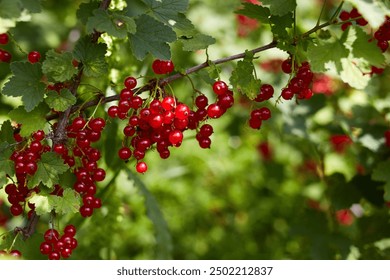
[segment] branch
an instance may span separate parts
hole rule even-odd
[[[246,56],[246,51],[241,53],[237,54],[223,58],[217,59],[212,61],[208,61],[187,69],[184,73],[177,73],[160,80],[158,85],[165,85],[170,83],[181,78],[205,68],[209,67],[212,65],[216,65],[243,58]],[[107,97],[100,97],[85,103],[82,105],[76,105],[71,108],[71,113],[91,107],[96,105],[100,102],[101,104],[119,100],[119,95],[114,95]],[[256,48],[249,51],[254,54],[262,52],[276,47],[278,42],[274,41],[270,43],[261,47]],[[151,88],[149,84],[148,84],[141,87],[134,89],[134,92],[137,92],[137,94],[150,90]],[[48,115],[47,120],[49,121],[57,118],[59,114]]]

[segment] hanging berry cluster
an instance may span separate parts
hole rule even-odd
[[[70,257],[74,249],[77,247],[78,243],[75,237],[76,233],[76,229],[74,225],[67,225],[64,229],[62,237],[56,229],[48,229],[44,234],[44,240],[40,245],[40,251],[43,255],[47,255],[49,260],[59,260],[61,257],[66,259]]]
[[[151,99],[144,100],[133,91],[137,84],[135,77],[127,77],[124,82],[125,88],[121,90],[119,103],[108,108],[108,115],[112,118],[117,118],[128,121],[123,130],[125,138],[123,145],[118,152],[118,156],[123,160],[128,161],[133,157],[136,161],[136,171],[140,173],[146,172],[148,167],[144,160],[146,152],[155,145],[157,151],[162,159],[167,159],[170,155],[169,147],[179,147],[183,141],[185,129],[198,130],[196,138],[201,148],[210,148],[211,142],[210,136],[213,132],[212,126],[208,124],[202,124],[209,118],[219,118],[233,105],[234,101],[233,93],[228,88],[225,82],[221,81],[216,81],[213,85],[213,90],[217,97],[216,103],[208,104],[208,98],[202,94],[196,97],[195,102],[197,110],[191,110],[189,106],[183,103],[178,101],[175,97],[168,95],[164,89],[160,88],[156,91]],[[151,66],[155,74],[161,74],[173,71],[173,63],[170,61],[155,60]]]

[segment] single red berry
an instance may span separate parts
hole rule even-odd
[[[263,107],[259,109],[260,115],[260,119],[263,120],[269,120],[267,119],[271,118],[271,113],[270,109],[266,107]]]
[[[146,163],[144,162],[138,162],[136,166],[136,171],[139,173],[144,173],[146,172],[148,168]]]
[[[226,83],[223,81],[216,81],[213,85],[213,90],[216,95],[217,93],[217,95],[226,93],[228,91],[228,87]]]
[[[122,147],[118,152],[118,156],[123,160],[127,160],[131,157],[132,153],[130,149],[131,148],[126,147]]]
[[[212,103],[214,104],[210,104],[207,109],[207,114],[210,118],[214,118],[215,119],[221,117],[224,113],[224,109],[219,106],[218,104]]]
[[[64,229],[64,235],[67,236],[74,237],[76,233],[76,227],[73,225],[67,225]]]
[[[289,57],[288,59],[284,60],[281,65],[282,71],[287,74],[290,74],[292,71],[292,61]]]
[[[200,95],[196,97],[195,102],[196,106],[200,109],[206,108],[208,104],[208,98],[204,95]]]
[[[39,62],[41,58],[41,54],[37,51],[32,51],[28,54],[28,58],[29,62],[34,63],[35,63]]]
[[[91,119],[88,125],[93,131],[97,132],[101,132],[105,126],[106,124],[104,119],[97,117],[99,118],[95,118]]]
[[[341,25],[342,32],[343,31],[344,31],[350,26],[352,26],[352,23],[351,22],[347,22]]]
[[[23,255],[22,254],[19,250],[13,250],[11,251],[10,251],[9,255],[13,256],[14,257],[19,258]]]
[[[53,244],[59,240],[59,234],[57,230],[55,229],[49,229],[45,232],[44,237],[44,238],[46,242],[51,243]]]
[[[173,110],[174,109],[176,105],[176,101],[175,98],[171,97],[172,96],[167,96],[166,98],[165,96],[161,103],[162,108],[167,111]]]
[[[339,17],[342,21],[346,21],[346,20],[350,19],[350,13],[346,11],[342,11],[339,16]]]
[[[12,57],[11,53],[8,52],[8,51],[1,49],[0,50],[0,61],[2,61],[8,63],[11,61]]]
[[[168,138],[170,143],[174,146],[175,146],[181,143],[183,139],[183,134],[180,130],[176,129],[176,130],[171,131]]]
[[[294,94],[294,92],[289,88],[284,88],[282,91],[281,95],[283,99],[287,100],[291,100],[293,98]]]
[[[213,131],[213,127],[209,124],[206,124],[202,125],[199,131],[200,135],[203,137],[208,137],[212,135]]]
[[[98,182],[103,181],[105,178],[106,174],[105,170],[101,168],[97,168],[94,172],[93,175],[93,179]]]
[[[162,64],[162,68],[161,66],[163,74],[168,74],[172,72],[173,72],[174,68],[174,65],[172,61],[170,60],[166,61],[163,61]]]
[[[46,255],[48,255],[51,251],[52,253],[52,244],[48,242],[42,242],[40,245],[40,250],[41,254]]]
[[[130,98],[134,96],[134,94],[132,90],[128,88],[125,88],[121,90],[120,95],[120,100],[123,100],[130,101]]]
[[[211,144],[211,139],[207,137],[200,137],[202,138],[198,139],[199,146],[203,149],[205,149],[210,148]]]
[[[0,34],[0,44],[4,45],[8,43],[9,41],[9,37],[7,33],[4,33]]]
[[[378,40],[377,45],[381,50],[383,52],[385,52],[389,47],[389,42],[385,40],[381,41],[379,41]]]
[[[80,207],[79,211],[82,217],[90,217],[93,213],[93,209],[94,208],[90,207],[84,205]]]
[[[134,77],[130,76],[131,77],[127,77],[124,82],[125,87],[128,89],[134,89],[137,85],[137,81]]]
[[[158,59],[157,59],[153,61],[152,66],[153,72],[156,74],[163,74],[162,67],[162,61]]]
[[[18,216],[22,214],[23,212],[23,207],[19,204],[12,204],[10,208],[10,211],[13,216]]]
[[[258,118],[250,118],[249,121],[249,126],[254,129],[260,129],[262,124],[262,120]]]
[[[187,105],[180,103],[182,104],[178,104],[175,109],[175,117],[179,119],[184,119],[188,118],[190,111],[189,107]]]
[[[48,258],[50,259],[48,260],[60,260],[60,256],[61,257],[59,252],[55,251],[54,251],[50,253]]]

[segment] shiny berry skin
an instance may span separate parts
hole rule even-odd
[[[60,260],[61,255],[60,254],[59,252],[55,251],[54,251],[50,253],[48,258],[50,259],[48,260]]]
[[[175,109],[175,117],[179,119],[184,119],[188,118],[190,111],[189,107],[187,105],[183,104],[178,104]]]
[[[95,119],[91,119],[88,125],[93,131],[97,132],[101,132],[105,126],[105,120],[101,118],[93,118]]]
[[[174,65],[172,61],[170,60],[168,61],[164,61],[164,63],[162,67],[163,69],[163,74],[168,74],[172,72],[173,72],[174,68]]]
[[[9,42],[9,37],[7,33],[3,33],[1,34],[0,35],[0,44],[5,45]]]
[[[131,157],[132,153],[130,149],[131,148],[126,147],[122,147],[118,152],[118,156],[123,160],[127,160]]]
[[[11,61],[12,57],[11,53],[8,52],[8,51],[0,49],[0,61],[2,61],[8,63]]]
[[[35,63],[39,62],[41,58],[41,54],[37,51],[31,51],[28,55],[28,59],[30,63]]]
[[[208,104],[208,98],[204,95],[200,95],[196,97],[195,102],[196,106],[200,109],[206,108]]]
[[[289,88],[284,88],[282,91],[281,95],[283,99],[287,100],[291,100],[293,98],[294,94],[294,92]]]
[[[142,173],[142,174],[146,172],[148,168],[146,163],[144,162],[138,162],[136,166],[136,170],[138,173]]]
[[[57,230],[53,229],[49,229],[45,232],[44,237],[45,241],[49,243],[54,243],[58,241],[59,239],[59,234]]]
[[[14,257],[20,258],[22,255],[20,251],[18,250],[13,250],[11,251],[10,251],[9,255],[13,256]]]
[[[181,143],[183,139],[183,133],[179,130],[175,130],[171,131],[168,138],[170,143],[174,146],[175,146]]]
[[[213,103],[214,104],[210,104],[207,109],[207,115],[211,118],[215,119],[220,117],[224,114],[224,110],[217,104]]]
[[[228,89],[228,88],[227,84],[223,81],[216,81],[213,85],[213,89],[214,93],[218,95],[222,94],[227,93]]]
[[[46,255],[50,254],[52,251],[52,244],[48,242],[42,242],[40,245],[40,250],[41,254]]]
[[[342,11],[339,16],[339,17],[342,21],[346,21],[346,20],[350,19],[350,15],[349,12],[345,11]]]
[[[281,66],[282,70],[284,73],[289,74],[292,72],[292,62],[290,58],[288,59],[287,59],[283,61]]]
[[[97,168],[94,172],[93,175],[93,179],[98,182],[103,181],[105,178],[106,174],[105,170],[101,168]]]
[[[107,113],[109,117],[114,118],[118,116],[118,110],[119,112],[118,106],[114,105],[112,107],[111,105],[108,109]]]
[[[162,108],[167,111],[173,110],[176,105],[176,102],[174,98],[170,96],[167,96],[166,98],[165,96],[161,103]]]
[[[23,207],[19,204],[12,204],[10,208],[10,211],[13,216],[18,216],[22,214],[23,212]]]
[[[76,233],[76,227],[73,225],[67,225],[64,229],[64,234],[65,236],[74,237]]]
[[[134,77],[130,76],[131,77],[127,77],[124,82],[125,87],[128,89],[134,89],[137,85],[137,81]]]
[[[152,66],[153,72],[156,74],[163,74],[161,65],[162,61],[158,59],[157,59],[153,61]]]
[[[213,132],[213,128],[212,126],[208,124],[203,124],[199,131],[199,132],[202,137],[207,137],[211,136]]]
[[[271,117],[271,113],[270,109],[267,108],[267,107],[263,107],[259,109],[260,115],[260,119],[263,120],[267,120]]]

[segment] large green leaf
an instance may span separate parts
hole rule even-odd
[[[268,6],[272,15],[277,15],[282,16],[290,12],[294,11],[297,5],[296,0],[263,0],[261,1],[263,5]]]
[[[24,105],[27,112],[32,111],[43,99],[45,91],[46,85],[41,82],[42,77],[41,64],[37,63],[32,64],[28,62],[22,62],[19,61],[11,63],[11,70],[13,75],[10,79],[5,85],[3,89],[2,93],[8,96],[12,96],[16,97],[21,96]]]
[[[353,52],[354,57],[363,59],[372,65],[379,67],[382,67],[385,61],[385,57],[378,46],[376,45],[376,41],[371,40],[370,36],[366,33],[360,28],[356,28],[354,29],[350,29],[350,32],[355,31],[356,33],[356,40],[352,43]]]
[[[261,84],[261,80],[255,78],[253,72],[254,74],[254,66],[251,60],[247,59],[243,59],[245,60],[237,62],[236,67],[232,73],[230,80],[234,90],[249,97],[247,98],[253,99],[258,95]]]
[[[54,210],[58,214],[63,214],[61,215],[70,214],[74,214],[78,212],[80,207],[81,200],[79,194],[73,190],[68,188],[69,189],[65,189],[62,196],[53,195],[49,195],[33,194],[31,198],[29,199],[29,203],[33,203],[35,206],[35,210],[38,215],[50,214]]]
[[[372,28],[375,29],[379,28],[384,21],[386,15],[389,16],[390,14],[390,10],[385,4],[390,2],[387,0],[383,1],[377,0],[347,0],[347,2],[350,2],[353,6],[357,8],[358,10],[367,21]]]
[[[58,111],[64,111],[71,106],[75,104],[77,100],[75,96],[67,89],[62,89],[59,93],[55,91],[52,91],[48,92],[47,96],[45,99],[46,104],[48,104],[50,108],[55,110]]]
[[[90,77],[98,77],[106,74],[108,70],[108,66],[105,60],[105,55],[107,50],[107,46],[105,44],[101,43],[96,44],[92,43],[89,37],[84,37],[79,40],[76,45],[73,53],[76,59],[82,62],[83,66],[84,74]]]
[[[183,17],[183,13],[187,11],[189,0],[142,0],[147,5],[154,16],[160,21],[164,23],[175,27],[176,28],[184,27],[188,26],[189,22],[183,22],[187,18]]]
[[[50,188],[59,183],[59,175],[63,173],[68,170],[68,166],[64,164],[63,160],[56,153],[52,152],[48,152],[43,154],[37,164],[38,168],[36,172],[30,179],[28,182],[28,187],[33,187],[42,183]]]
[[[63,82],[71,79],[77,72],[77,70],[72,63],[73,59],[72,53],[68,52],[58,53],[53,50],[49,50],[46,54],[46,58],[42,65],[42,69],[44,73],[48,78],[49,80],[57,82]]]
[[[343,58],[347,58],[350,52],[346,48],[343,43],[337,40],[331,42],[325,41],[327,42],[321,42],[321,41],[316,44],[309,44],[307,55],[309,59],[312,70],[316,72],[324,72],[332,67],[328,64],[335,65],[338,70],[342,70],[341,61]]]
[[[31,133],[44,128],[46,121],[45,117],[50,110],[44,103],[40,104],[40,105],[30,112],[28,112],[21,106],[13,110],[9,113],[10,119],[22,125],[20,133],[23,137],[29,136]]]
[[[13,176],[14,174],[14,162],[10,159],[11,153],[12,155],[12,150],[10,147],[9,143],[5,142],[1,142],[3,143],[0,143],[0,186],[2,186],[7,182],[7,178],[6,175]]]
[[[256,19],[264,23],[269,23],[269,18],[271,14],[269,9],[265,7],[258,5],[250,3],[243,3],[243,7],[235,12],[235,13],[240,14],[246,16],[250,18]]]
[[[10,143],[10,144],[15,142],[13,135],[13,129],[10,121],[8,120],[4,122],[3,122],[1,127],[0,134],[0,142],[6,142]]]
[[[137,59],[142,60],[149,53],[158,58],[168,60],[171,56],[170,47],[167,43],[172,42],[177,38],[175,32],[168,26],[156,20],[151,17],[146,15],[142,15],[136,20],[137,30],[136,34],[130,34],[130,44],[134,54]]]
[[[181,41],[183,46],[183,50],[188,51],[193,51],[202,49],[206,49],[209,46],[215,43],[216,41],[213,37],[203,34],[195,34],[195,35],[188,37],[181,37],[180,40]]]
[[[131,18],[123,15],[117,12],[111,12],[100,9],[96,9],[93,13],[93,16],[89,17],[86,26],[87,32],[90,33],[94,32],[94,30],[101,32],[106,32],[108,35],[124,39],[127,37],[127,33],[135,33],[136,27],[134,20]]]

